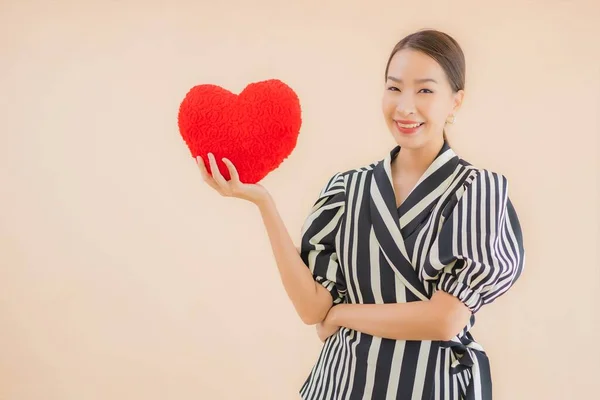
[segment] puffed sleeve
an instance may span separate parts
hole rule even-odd
[[[490,303],[507,291],[521,275],[524,266],[525,256],[521,226],[515,210],[508,196],[508,183],[506,177],[500,174],[484,170],[476,170],[462,188],[461,193],[456,193],[457,199],[449,209],[438,237],[432,247],[423,269],[424,279],[436,281],[436,288],[457,297],[475,314],[483,305]]]
[[[345,210],[345,199],[344,176],[339,173],[331,177],[320,193],[302,227],[300,254],[302,259],[312,273],[315,280],[329,291],[335,304],[342,303],[346,293],[346,281],[338,261],[338,255],[336,249],[336,241]]]

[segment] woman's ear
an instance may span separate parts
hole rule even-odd
[[[465,94],[465,91],[461,89],[462,90],[460,90],[453,94],[453,110],[452,108],[453,113],[457,113],[461,107],[463,103]]]

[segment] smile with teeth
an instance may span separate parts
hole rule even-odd
[[[399,126],[406,129],[416,128],[420,126],[425,123],[406,124],[403,124],[399,122],[396,122],[398,125]]]

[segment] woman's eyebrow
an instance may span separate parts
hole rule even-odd
[[[421,83],[432,82],[437,84],[438,83],[435,79],[429,78],[424,78],[420,79],[415,79],[414,82],[417,83]],[[392,76],[388,76],[387,79],[390,80],[394,81],[398,83],[403,83],[402,79],[396,78]]]

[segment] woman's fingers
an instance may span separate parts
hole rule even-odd
[[[220,188],[213,178],[208,172],[201,156],[197,156],[196,159],[199,168],[204,181],[215,190],[220,191]]]
[[[226,158],[221,159],[223,160],[223,161],[226,165],[229,171],[231,178],[231,180],[235,182],[239,182],[239,175],[236,168],[230,160]]]
[[[318,331],[318,335],[321,341],[324,342],[325,342],[328,337],[328,332],[327,334],[326,329],[322,322],[319,326]]]
[[[210,177],[207,170],[206,169],[204,162],[201,156],[196,156],[196,161],[199,168],[202,176],[205,181],[209,181],[210,179]]]
[[[213,188],[219,192],[222,196],[233,197],[238,197],[251,200],[248,196],[253,194],[247,191],[247,185],[242,184],[239,178],[239,174],[235,166],[232,161],[226,158],[221,158],[229,172],[230,178],[229,182],[225,179],[218,168],[216,159],[213,153],[208,153],[208,164],[211,170],[211,173],[208,172],[205,164],[200,156],[196,158],[199,168],[200,169],[204,180]]]
[[[221,188],[223,190],[228,191],[229,189],[227,181],[224,178],[220,172],[215,158],[213,154],[209,153],[208,155],[211,168],[212,175],[214,179]]]
[[[316,325],[317,334],[321,341],[325,342],[327,339],[338,332],[340,328],[339,326],[334,326],[329,324],[324,321],[322,321]]]

